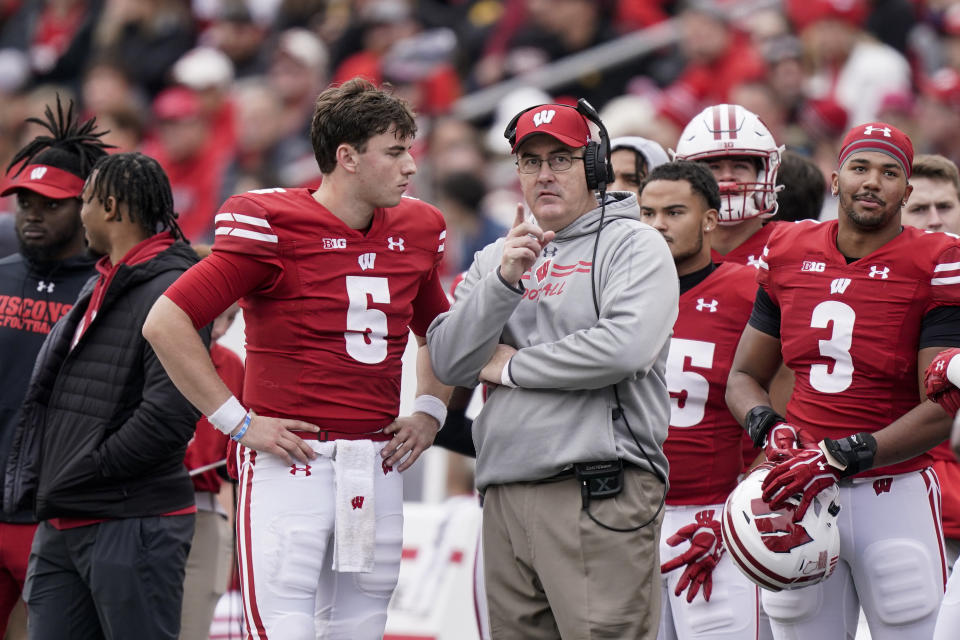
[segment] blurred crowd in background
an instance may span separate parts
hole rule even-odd
[[[520,109],[550,101],[573,103],[584,96],[598,109],[612,136],[640,135],[673,149],[683,126],[706,105],[735,102],[758,114],[780,144],[815,161],[828,178],[836,163],[838,139],[849,126],[879,118],[908,132],[918,153],[939,153],[960,164],[960,2],[949,0],[732,0],[0,0],[0,162],[5,169],[16,150],[39,132],[24,119],[40,114],[56,93],[75,100],[85,115],[95,115],[117,151],[140,150],[157,158],[170,176],[182,229],[193,242],[211,242],[215,209],[232,193],[273,186],[316,186],[320,178],[307,133],[314,99],[323,87],[358,75],[390,84],[417,109],[419,130],[415,152],[419,170],[411,194],[439,206],[448,223],[446,277],[451,279],[471,262],[473,252],[503,234],[519,198],[514,167],[502,135],[505,124]],[[0,256],[17,251],[11,216],[15,202],[0,199]],[[560,66],[566,58],[590,51],[613,51],[583,72],[565,77]],[[464,108],[470,97],[499,86],[505,90],[490,108]],[[543,78],[545,68],[553,82],[509,82],[513,79]]]

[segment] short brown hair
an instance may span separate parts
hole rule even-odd
[[[386,132],[393,126],[400,138],[412,138],[417,130],[413,112],[408,103],[389,92],[391,88],[388,84],[381,88],[362,78],[354,78],[338,86],[333,86],[321,92],[316,101],[310,132],[311,141],[321,173],[330,174],[336,167],[336,150],[340,144],[349,144],[361,152],[365,151],[366,142],[372,137]]]
[[[921,154],[914,157],[913,166],[912,177],[921,177],[933,180],[948,181],[953,185],[960,199],[960,173],[956,164],[944,156],[935,154]]]

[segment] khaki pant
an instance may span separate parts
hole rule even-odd
[[[483,510],[483,536],[486,587],[492,636],[495,640],[583,639],[654,640],[658,630],[660,606],[659,538],[663,512],[648,526],[630,533],[609,531],[594,523],[582,508],[579,484],[574,477],[554,482],[509,484],[487,487]],[[619,528],[633,527],[651,518],[663,495],[663,483],[650,473],[630,466],[624,470],[624,489],[617,497],[590,501],[590,513],[602,523]]]
[[[185,574],[180,640],[207,640],[210,635],[210,629],[216,606],[222,594],[226,591],[233,562],[233,545],[232,534],[226,517],[214,511],[202,510],[197,512],[196,526]]]

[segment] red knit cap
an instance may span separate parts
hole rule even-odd
[[[900,164],[907,178],[910,177],[914,152],[912,142],[907,135],[892,125],[880,122],[873,122],[855,126],[849,130],[842,142],[838,166],[842,167],[846,160],[852,155],[859,152],[870,151],[883,153],[892,157]]]

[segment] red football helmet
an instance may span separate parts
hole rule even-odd
[[[735,224],[756,216],[771,217],[777,212],[776,192],[780,189],[775,184],[784,146],[777,146],[770,132],[757,115],[739,105],[721,104],[708,107],[690,121],[682,132],[673,156],[676,160],[704,161],[725,156],[745,156],[759,159],[760,164],[756,180],[752,182],[720,183],[720,190],[722,205],[719,215],[720,224]]]
[[[761,498],[763,480],[774,465],[767,463],[759,466],[744,479],[727,498],[721,523],[722,537],[734,563],[746,577],[761,587],[773,591],[797,589],[823,581],[833,573],[839,558],[839,533],[836,520],[840,508],[837,500],[839,489],[836,484],[817,495],[801,521],[793,522],[796,502],[781,510],[772,510]]]

